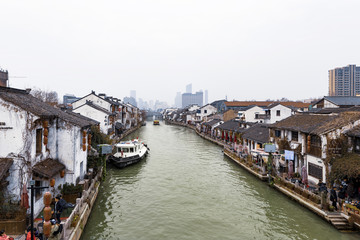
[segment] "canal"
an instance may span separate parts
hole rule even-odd
[[[221,148],[197,136],[192,130],[181,127],[165,125],[153,126],[149,121],[146,126],[131,135],[127,139],[138,137],[148,143],[151,150],[146,160],[142,162],[124,169],[117,169],[108,165],[106,181],[101,185],[101,190],[83,234],[82,239],[116,239],[133,240],[190,239],[194,240],[211,239],[342,239],[359,239],[359,235],[340,233],[329,224],[311,212],[269,187],[264,183],[255,178],[223,155]]]

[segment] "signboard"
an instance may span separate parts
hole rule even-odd
[[[294,151],[285,150],[284,153],[285,151],[285,160],[292,160],[293,162],[294,158]]]
[[[276,152],[276,148],[275,144],[265,144],[264,147],[264,151],[268,153],[272,153]]]
[[[98,149],[99,153],[103,155],[107,154],[111,154],[112,152],[112,145],[106,144],[100,144],[102,145],[98,145]]]

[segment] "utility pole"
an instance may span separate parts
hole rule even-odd
[[[30,218],[31,224],[31,240],[35,240],[34,237],[34,206],[34,190],[37,189],[41,189],[50,188],[48,187],[36,187],[35,184],[35,180],[31,180],[30,183],[30,187],[26,188],[31,190],[31,214]]]

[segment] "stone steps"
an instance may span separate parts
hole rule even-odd
[[[349,223],[348,220],[339,213],[329,213],[327,216],[329,220],[335,228],[339,230],[344,231],[352,230],[352,228]]]

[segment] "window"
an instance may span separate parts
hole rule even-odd
[[[37,129],[36,132],[36,154],[40,154],[42,151],[42,129]]]
[[[124,153],[128,153],[129,151],[129,149],[127,148],[122,148],[122,150]]]
[[[204,110],[204,114],[207,114],[207,110]]]
[[[291,132],[292,138],[291,137],[292,141],[298,141],[298,132],[294,131]]]
[[[130,153],[133,153],[134,152],[134,148],[130,148]]]
[[[310,150],[309,154],[310,154],[317,157],[321,157],[322,153],[321,138],[319,136],[315,135],[310,135],[311,137],[310,146]]]
[[[316,165],[312,163],[308,163],[309,171],[309,175],[314,177],[320,180],[322,180],[323,170],[324,169],[320,166]]]
[[[276,112],[276,116],[280,116],[280,110],[277,110]]]
[[[40,199],[42,195],[43,189],[35,189],[35,198],[36,200]],[[42,185],[42,181],[35,181],[35,187],[41,187]]]
[[[255,113],[255,119],[258,119],[259,117],[259,113]]]
[[[275,130],[275,137],[281,137],[281,131],[279,130]]]

